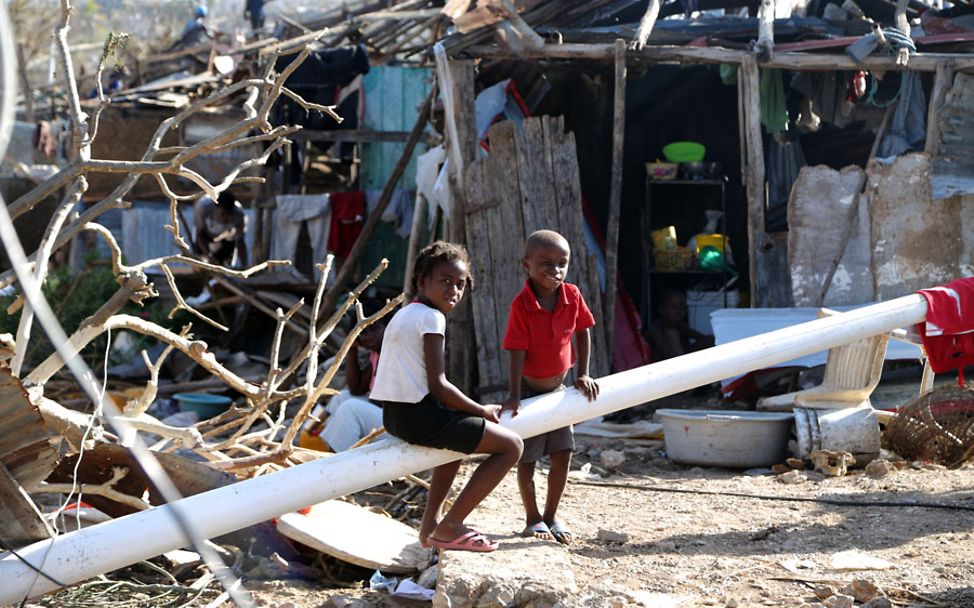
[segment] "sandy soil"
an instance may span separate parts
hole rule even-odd
[[[596,482],[570,484],[559,516],[578,535],[575,544],[566,547],[578,586],[577,605],[614,606],[634,605],[638,590],[684,597],[680,606],[802,606],[814,603],[813,589],[823,584],[836,588],[857,579],[876,583],[896,605],[974,607],[974,543],[970,542],[974,519],[974,467],[950,471],[937,466],[916,464],[874,480],[859,470],[843,477],[813,479],[786,486],[773,476],[748,476],[739,471],[683,466],[672,463],[658,446],[581,440],[575,463],[596,462],[602,449],[613,448],[626,453],[626,463],[615,473]],[[248,583],[260,605],[295,608],[356,604],[360,606],[403,605],[383,593],[353,588],[330,588],[286,581]],[[520,503],[512,473],[472,516],[470,523],[503,541],[512,538],[523,526]],[[853,550],[890,562],[889,569],[841,572],[830,569],[833,554]],[[600,529],[627,534],[627,542],[615,543],[600,540]],[[926,508],[919,503],[954,505],[962,509]],[[766,499],[730,495],[743,494],[773,498]],[[824,504],[816,499],[848,503]],[[544,564],[522,564],[543,569]]]

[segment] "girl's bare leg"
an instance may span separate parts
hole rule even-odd
[[[461,460],[434,467],[427,498],[427,506],[424,513],[419,533],[420,543],[425,546],[428,542],[429,537],[439,522],[442,508],[462,461]]]
[[[492,422],[487,422],[484,435],[474,453],[484,453],[492,455],[478,466],[450,509],[436,527],[431,536],[439,541],[449,542],[468,530],[463,523],[466,518],[487,495],[494,489],[520,457],[523,447],[522,439],[513,432]]]

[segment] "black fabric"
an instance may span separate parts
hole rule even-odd
[[[288,78],[285,85],[307,101],[322,105],[334,105],[338,88],[347,85],[359,75],[369,73],[369,59],[364,45],[313,51],[298,68]],[[318,112],[307,112],[289,97],[282,96],[278,99],[275,109],[273,122],[277,125],[290,124],[316,130],[331,130],[341,128],[357,128],[357,121],[349,120],[355,113],[340,113],[345,120],[340,126],[330,115]],[[274,68],[281,73],[296,57],[292,55],[278,58]]]
[[[419,403],[383,402],[383,424],[388,433],[412,444],[455,451],[468,454],[473,453],[483,437],[487,423],[484,418],[444,407],[431,394],[427,394]]]

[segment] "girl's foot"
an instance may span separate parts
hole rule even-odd
[[[420,543],[423,548],[430,548],[429,540],[431,535],[433,531],[437,526],[437,522],[432,522],[428,527],[425,521],[421,525],[419,532],[419,539]]]

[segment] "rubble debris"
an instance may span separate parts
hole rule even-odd
[[[608,449],[601,452],[600,457],[600,462],[605,469],[609,471],[613,471],[621,467],[626,461],[626,457],[625,453],[615,450]]]
[[[896,470],[893,464],[886,460],[880,459],[870,462],[865,469],[865,474],[870,477],[876,479],[884,477],[895,470]]]
[[[623,544],[630,540],[630,534],[604,529],[600,529],[597,534],[597,540],[602,543]]]
[[[775,479],[777,482],[789,485],[798,484],[807,481],[806,476],[801,471],[791,470],[776,477]]]
[[[856,550],[849,550],[833,554],[830,560],[830,569],[838,571],[879,570],[885,570],[894,568],[894,564],[884,559],[872,556]]]
[[[427,569],[433,552],[420,546],[418,534],[414,529],[385,515],[378,514],[352,503],[336,500],[330,500],[311,506],[307,513],[295,512],[284,514],[278,518],[277,527],[281,534],[316,550],[360,566],[389,573],[413,573]]]
[[[839,590],[840,593],[853,597],[855,601],[863,603],[883,595],[882,590],[876,585],[870,581],[863,579],[856,579]]]
[[[570,554],[557,545],[548,543],[530,543],[527,548],[512,548],[490,553],[476,553],[453,551],[442,552],[438,585],[432,603],[433,608],[472,608],[476,606],[552,606],[558,603],[569,605],[578,592],[570,560]],[[523,564],[527,563],[544,564],[545,568],[525,568]]]
[[[828,476],[833,476],[837,477],[846,475],[849,466],[855,464],[855,458],[851,453],[843,451],[823,450],[815,450],[809,455],[814,465],[815,471]]]

